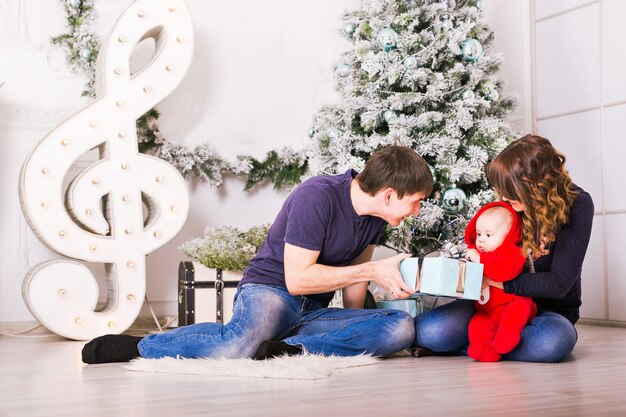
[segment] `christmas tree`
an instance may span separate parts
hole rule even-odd
[[[485,177],[485,165],[513,139],[514,134],[504,118],[512,110],[513,100],[500,97],[501,83],[494,77],[503,58],[489,51],[494,36],[483,21],[481,0],[371,0],[362,2],[361,8],[344,16],[342,33],[352,41],[353,47],[342,56],[335,69],[335,76],[342,99],[339,104],[322,108],[316,116],[309,132],[312,142],[305,152],[311,174],[336,174],[351,168],[360,170],[371,153],[381,147],[393,144],[411,147],[424,157],[431,167],[435,181],[434,193],[423,203],[420,217],[406,219],[398,228],[388,228],[381,243],[396,250],[422,256],[434,250],[446,249],[453,255],[459,252],[466,224],[479,207],[496,198]]]

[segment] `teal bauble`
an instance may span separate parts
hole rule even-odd
[[[500,96],[500,95],[496,88],[494,87],[490,87],[487,91],[485,95],[485,98],[490,101],[494,102],[499,100]]]
[[[397,32],[390,28],[384,28],[378,33],[377,40],[380,47],[384,52],[389,52],[395,49],[396,47],[399,36]]]
[[[312,139],[317,132],[317,129],[314,127],[312,127],[308,129],[308,136]]]
[[[78,8],[80,6],[81,2],[81,0],[67,0],[67,2],[68,6],[74,9]]]
[[[337,66],[335,70],[336,74],[342,77],[344,77],[348,75],[350,73],[351,69],[350,65],[344,63],[337,65]]]
[[[420,59],[416,56],[412,55],[407,57],[403,60],[403,66],[408,70],[413,70],[419,67],[422,63]]]
[[[397,114],[393,111],[392,110],[388,110],[383,113],[383,117],[388,124],[391,123],[395,122],[398,118]]]
[[[356,24],[349,22],[351,23],[346,23],[343,27],[342,32],[347,36],[352,36],[355,32],[356,28]]]
[[[479,41],[475,39],[466,39],[459,44],[463,61],[474,62],[481,58],[483,54],[483,47]]]
[[[461,97],[464,100],[472,100],[475,98],[475,94],[471,89],[467,89],[462,92]]]
[[[90,60],[93,53],[91,49],[87,48],[82,48],[79,52],[79,54],[80,58],[86,61],[88,61]]]
[[[450,213],[458,213],[462,211],[465,207],[467,202],[467,197],[464,191],[459,188],[450,188],[444,191],[442,197],[442,208]]]
[[[482,0],[476,0],[476,6],[478,10],[482,11],[484,8],[484,4]]]

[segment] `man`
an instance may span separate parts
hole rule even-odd
[[[406,348],[413,343],[415,332],[413,318],[400,310],[362,310],[368,283],[374,281],[398,298],[406,298],[414,292],[403,281],[399,272],[399,263],[409,254],[400,254],[383,260],[371,261],[375,245],[386,223],[397,227],[405,217],[419,214],[421,202],[432,191],[433,179],[429,166],[415,151],[406,147],[390,146],[373,153],[360,174],[350,169],[342,175],[312,177],[296,188],[286,200],[258,253],[245,270],[237,292],[231,321],[224,325],[216,323],[200,323],[141,338],[123,335],[105,335],[90,342],[83,348],[83,362],[90,363],[127,361],[136,357],[241,358],[265,359],[285,354],[299,354],[304,351],[314,354],[349,356],[363,354],[386,356]],[[343,289],[344,309],[326,309],[336,289]]]

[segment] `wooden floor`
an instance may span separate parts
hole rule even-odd
[[[478,363],[466,357],[391,358],[374,365],[343,370],[327,379],[310,381],[155,374],[127,371],[118,364],[88,365],[81,364],[80,353],[83,343],[58,338],[20,339],[0,336],[0,416],[21,417],[61,416],[65,417],[114,416],[360,416],[395,417],[412,416],[626,416],[626,329],[583,325],[578,327],[580,340],[571,358],[560,364],[507,363]]]

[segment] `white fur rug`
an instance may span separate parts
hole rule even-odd
[[[365,355],[350,357],[307,355],[287,356],[259,361],[248,359],[177,359],[173,358],[151,359],[139,358],[124,366],[128,370],[134,371],[198,375],[244,377],[311,380],[328,378],[336,371],[341,369],[368,365],[379,362],[377,358]]]

